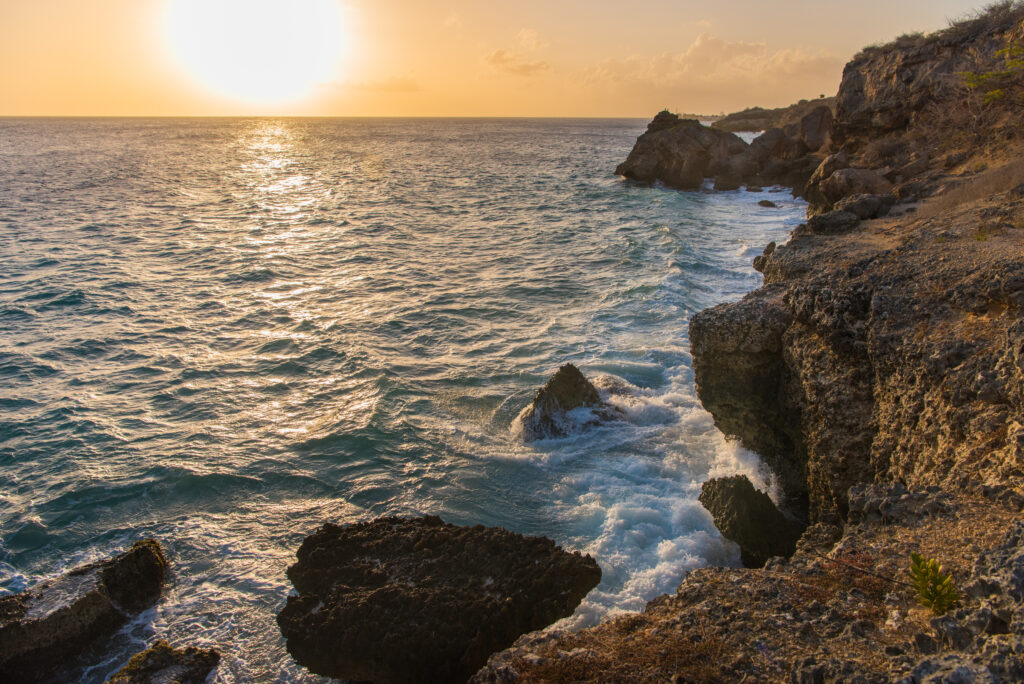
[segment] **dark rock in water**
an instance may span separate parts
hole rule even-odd
[[[774,253],[776,249],[776,243],[773,241],[767,245],[760,256],[756,257],[753,261],[753,268],[757,271],[763,273],[768,262],[768,261]]]
[[[804,526],[784,516],[766,494],[755,489],[746,476],[738,475],[733,477],[717,478],[704,483],[699,501],[712,514],[716,526],[722,535],[740,545],[742,561],[746,567],[761,568],[771,556],[792,556]]]
[[[597,390],[573,364],[564,364],[556,373],[537,393],[533,401],[517,416],[522,428],[522,437],[525,442],[539,439],[565,437],[571,430],[570,421],[567,417],[568,413],[580,408],[590,409],[590,415],[581,425],[593,425],[622,418],[620,412],[602,400]]]
[[[111,559],[78,568],[58,578],[41,583],[24,592],[0,598],[0,669],[5,683],[47,681],[55,671],[98,638],[111,634],[134,614],[155,603],[159,598],[165,574],[166,562],[158,542],[148,539],[135,543],[129,551]]]
[[[759,206],[767,208],[777,208],[777,204],[769,200],[760,200],[758,203]]]
[[[108,680],[107,684],[204,684],[210,674],[219,663],[220,655],[216,650],[208,650],[191,647],[183,649],[173,649],[165,640],[158,640],[148,650],[134,655],[127,664]]]
[[[345,527],[327,523],[304,541],[297,553],[298,562],[286,571],[299,594],[290,598],[276,620],[295,660],[315,673],[332,677],[381,682],[463,682],[485,663],[489,655],[512,644],[519,635],[541,628],[571,614],[586,594],[600,581],[601,571],[591,557],[564,551],[549,539],[523,536],[498,528],[457,527],[432,516],[416,519],[386,518]]]
[[[682,189],[699,189],[705,178],[716,174],[718,168],[734,155],[744,152],[747,148],[746,143],[734,134],[706,127],[695,119],[681,119],[676,115],[663,111],[656,116],[644,134],[639,137],[627,160],[616,168],[615,173],[631,179],[647,182],[659,181],[670,187]]]

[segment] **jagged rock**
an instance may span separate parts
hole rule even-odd
[[[894,185],[876,170],[849,167],[836,171],[818,185],[821,192],[830,202],[834,203],[846,197],[853,195],[882,195],[891,193]]]
[[[326,524],[305,540],[298,551],[298,561],[286,571],[299,595],[290,596],[277,621],[295,660],[317,674],[339,678],[385,682],[463,682],[485,663],[489,655],[512,644],[519,635],[541,628],[571,614],[586,594],[600,581],[601,571],[591,557],[564,551],[548,539],[522,536],[499,528],[457,527],[432,516],[416,519],[386,518],[345,527]]]
[[[108,560],[83,566],[55,579],[43,582],[21,593],[0,597],[0,671],[5,682],[44,682],[59,668],[97,639],[111,634],[134,614],[155,603],[160,595],[167,564],[157,541],[148,539],[135,543],[129,551]]]
[[[868,485],[858,485],[850,488],[848,495],[849,509],[847,518],[851,525],[867,521],[888,523],[915,521],[923,518],[954,515],[956,507],[948,493],[937,487],[930,487],[924,490],[910,491],[902,484],[879,483]]]
[[[883,217],[887,215],[895,203],[896,198],[893,194],[879,195],[858,194],[845,197],[834,204],[834,210],[848,212],[856,215],[859,219],[866,220]]]
[[[746,150],[747,144],[733,134],[706,127],[694,119],[682,119],[668,112],[661,112],[649,126],[647,132],[640,136],[626,160],[616,168],[615,173],[631,179],[647,182],[659,181],[670,187],[682,189],[699,189],[705,180],[730,157]]]
[[[753,260],[753,268],[757,271],[763,273],[766,265],[776,248],[776,242],[772,242],[767,245],[762,254]]]
[[[771,556],[792,556],[804,526],[784,516],[778,509],[768,495],[755,489],[747,477],[743,475],[713,479],[704,483],[699,501],[712,514],[716,526],[723,536],[740,545],[742,561],[746,567],[755,568],[762,567]]]
[[[591,426],[622,418],[619,411],[602,400],[597,390],[573,364],[564,364],[537,393],[531,404],[524,408],[516,419],[521,438],[526,441],[566,436],[579,427]]]
[[[217,666],[221,656],[216,650],[193,647],[182,649],[174,649],[164,640],[158,640],[149,649],[133,656],[129,662],[108,680],[107,684],[205,684],[209,675]]]

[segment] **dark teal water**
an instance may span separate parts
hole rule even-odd
[[[695,497],[708,475],[757,471],[757,459],[722,439],[694,396],[687,337],[688,317],[704,307],[738,297],[761,282],[749,264],[768,241],[784,237],[804,211],[783,192],[682,193],[630,184],[611,175],[646,122],[624,120],[7,120],[0,125],[0,588],[15,592],[76,564],[111,554],[144,535],[161,540],[174,572],[163,602],[92,653],[74,678],[97,682],[153,636],[222,648],[222,682],[311,680],[288,657],[273,619],[291,587],[283,574],[302,538],[324,520],[353,521],[388,514],[437,513],[450,522],[500,525],[594,554],[606,577],[566,626],[582,626],[673,589],[687,568],[738,561],[736,549],[722,541]],[[627,382],[631,394],[614,398],[630,419],[569,438],[522,445],[511,435],[511,421],[551,373],[568,360],[592,376],[613,376]],[[767,196],[782,209],[761,209],[755,202]]]

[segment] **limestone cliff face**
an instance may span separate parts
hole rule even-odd
[[[846,516],[846,490],[858,483],[898,480],[917,487],[935,484],[962,487],[972,483],[1019,481],[1024,473],[1024,223],[1024,188],[1017,188],[934,218],[872,221],[844,235],[798,235],[760,260],[767,286],[738,301],[699,313],[690,325],[697,391],[721,429],[761,454],[777,474],[791,504],[806,497],[811,522]]]

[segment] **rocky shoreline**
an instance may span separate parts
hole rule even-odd
[[[835,103],[802,103],[749,145],[733,134],[664,112],[657,115],[617,173],[633,180],[689,190],[785,185],[809,202],[808,219],[784,245],[769,244],[754,264],[765,284],[742,299],[694,315],[689,328],[697,393],[720,429],[763,457],[781,490],[775,502],[740,475],[705,482],[701,497],[723,535],[739,544],[746,568],[703,568],[687,575],[675,594],[658,597],[641,613],[621,616],[581,632],[534,632],[569,614],[601,579],[595,560],[502,529],[451,526],[436,518],[389,518],[343,527],[327,524],[306,538],[288,575],[297,589],[277,618],[293,657],[311,671],[330,676],[379,681],[588,681],[995,682],[1024,680],[1024,229],[1024,134],[1016,95],[993,99],[964,86],[963,73],[992,73],[1004,64],[1006,47],[1024,42],[1024,8],[1010,2],[932,36],[911,36],[863,52],[847,65]],[[0,680],[16,682],[50,682],[71,657],[159,600],[168,564],[157,541],[143,540],[124,553],[0,600]],[[524,442],[620,418],[576,368],[566,364],[518,417]],[[209,681],[220,654],[156,642],[112,677],[111,682]],[[912,553],[940,559],[959,587],[959,603],[941,616],[920,605],[906,571]]]
[[[741,477],[708,482],[702,498],[723,534],[742,545],[745,563],[762,569],[703,568],[685,577],[676,594],[656,598],[640,614],[623,616],[582,632],[529,635],[491,660],[474,681],[579,681],[1004,682],[1024,680],[1024,321],[1024,135],[1015,98],[987,97],[965,85],[965,73],[995,73],[1005,66],[1008,47],[1024,41],[1024,7],[1006,2],[937,34],[906,36],[889,45],[865,50],[846,66],[832,118],[824,108],[796,124],[768,131],[750,144],[662,112],[616,172],[631,179],[683,189],[781,183],[809,201],[808,219],[784,245],[770,244],[753,265],[764,274],[764,286],[739,300],[694,315],[690,329],[697,393],[721,430],[763,456],[781,489],[777,509]],[[907,573],[912,552],[941,560],[960,588],[960,603],[942,617],[919,605]],[[827,132],[820,148],[808,141],[811,130]],[[786,550],[796,525],[801,531],[792,556]]]

